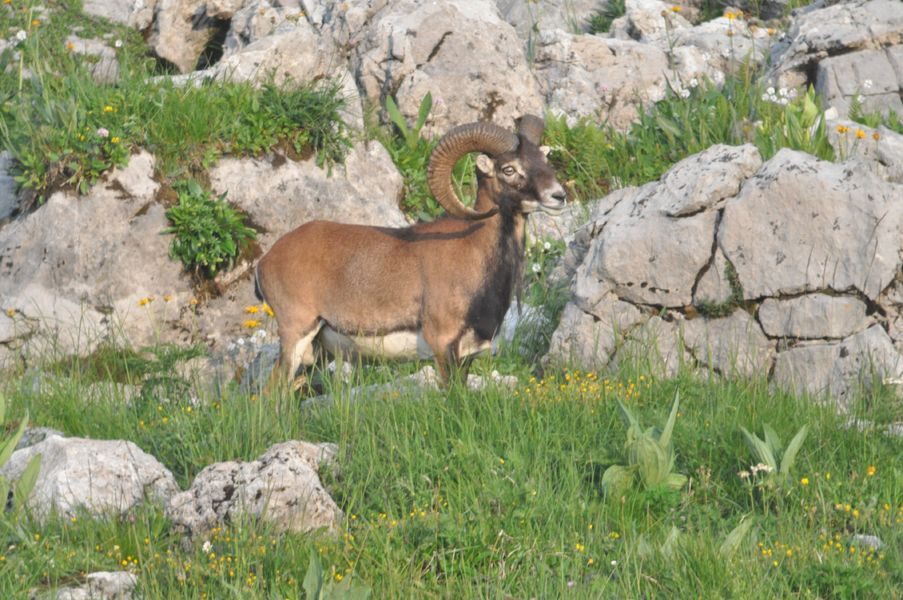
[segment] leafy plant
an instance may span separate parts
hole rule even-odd
[[[226,192],[215,199],[195,181],[190,180],[176,185],[179,195],[179,203],[165,212],[172,225],[164,231],[175,235],[170,248],[170,255],[181,260],[188,270],[213,278],[222,269],[229,268],[245,246],[256,237],[255,231],[244,224],[244,219],[240,212],[231,207],[225,200]]]
[[[371,594],[370,588],[365,585],[353,585],[348,578],[338,582],[325,581],[322,564],[321,564],[318,552],[311,552],[308,570],[303,583],[306,596],[309,600],[366,600]]]
[[[614,20],[626,14],[626,9],[625,0],[608,0],[604,6],[593,13],[588,20],[588,32],[592,34],[604,33],[609,31]]]
[[[646,490],[664,487],[679,491],[686,483],[687,476],[673,472],[675,457],[672,442],[672,434],[679,406],[679,395],[675,395],[671,411],[663,431],[653,427],[644,430],[637,419],[619,399],[618,404],[622,418],[627,428],[625,447],[627,465],[612,465],[604,473],[602,479],[603,489],[608,493],[621,493],[638,481]]]
[[[727,535],[725,539],[719,547],[719,553],[724,557],[729,558],[735,555],[754,524],[754,521],[749,514],[742,516],[740,523]]]
[[[775,483],[782,484],[787,482],[799,451],[808,433],[808,425],[803,425],[784,450],[779,438],[774,429],[766,423],[763,427],[764,440],[751,433],[741,426],[741,430],[747,445],[759,463],[767,467],[766,481],[771,484]]]
[[[0,500],[3,504],[0,508],[0,521],[11,516],[14,523],[15,519],[34,487],[40,467],[41,455],[36,454],[31,459],[19,477],[15,484],[11,486],[9,481],[0,474]],[[24,433],[28,423],[28,417],[27,412],[14,434],[5,440],[0,442],[0,467],[4,466],[15,450]],[[6,398],[0,393],[0,427],[5,423]],[[13,494],[13,513],[8,515],[2,506],[6,505],[11,487]]]

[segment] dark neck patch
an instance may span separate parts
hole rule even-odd
[[[496,245],[486,263],[486,269],[481,286],[468,308],[465,325],[465,329],[473,329],[479,339],[490,340],[494,336],[501,324],[510,304],[513,294],[521,276],[523,257],[524,240],[517,234],[517,220],[524,217],[511,208],[518,199],[501,197],[499,203],[500,211],[498,217],[499,236]]]

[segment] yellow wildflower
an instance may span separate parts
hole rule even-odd
[[[250,314],[255,314],[259,313],[259,309],[258,306],[252,305],[244,307],[244,312]]]
[[[839,125],[836,127],[836,131],[841,134],[845,134],[849,131],[848,127],[843,125]]]
[[[270,317],[274,317],[274,312],[271,308],[267,303],[261,304],[261,308],[265,314]]]
[[[15,308],[9,308],[7,309],[6,310],[6,314],[9,318],[13,318],[16,314],[16,312],[17,312]]]
[[[118,144],[120,140],[120,138],[116,136],[115,136],[110,139],[112,144]]]
[[[877,470],[875,466],[873,465],[869,465],[866,470],[866,474],[870,477],[874,476],[876,474]]]
[[[875,131],[874,133],[873,131],[872,138],[876,141],[880,140],[880,136],[879,132]]]
[[[809,479],[806,477],[802,477],[804,478],[801,478],[800,482],[802,486],[808,486],[809,484]]]
[[[65,45],[66,50],[70,51],[74,50],[75,46],[73,42],[71,41],[67,41]]]
[[[260,321],[255,319],[248,319],[243,322],[242,325],[247,328],[255,328],[259,326],[260,325]]]
[[[171,294],[165,294],[163,297],[163,301],[168,303],[169,302],[173,299],[173,295]]]
[[[866,136],[866,132],[861,129],[857,129],[855,134],[857,139],[864,139]]]
[[[682,9],[682,7],[678,5],[672,5],[670,8],[671,11],[677,13],[679,13]]]
[[[109,113],[114,111],[113,107],[110,105],[105,105],[103,108],[103,112],[105,113]]]
[[[34,19],[30,22],[33,27],[37,27],[40,26],[41,22],[39,19]]]
[[[142,298],[138,301],[138,306],[145,306],[154,301],[154,297],[153,296],[150,296]]]
[[[724,17],[730,21],[732,21],[736,19],[738,15],[734,12],[732,11],[728,11],[724,13]]]

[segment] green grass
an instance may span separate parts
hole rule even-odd
[[[202,176],[207,168],[223,154],[256,154],[275,149],[297,158],[315,154],[319,164],[327,166],[342,160],[350,142],[350,133],[339,116],[344,103],[338,82],[325,80],[318,83],[252,86],[246,83],[211,83],[177,86],[168,77],[155,77],[159,70],[137,32],[83,16],[78,2],[46,2],[49,18],[34,9],[36,2],[18,1],[0,6],[0,31],[26,31],[27,37],[17,48],[4,51],[0,57],[0,142],[18,161],[17,181],[39,202],[55,189],[69,187],[84,192],[108,169],[126,163],[131,151],[142,147],[156,154],[158,175],[163,181]],[[95,83],[90,73],[91,59],[80,58],[66,46],[66,37],[76,27],[83,38],[104,37],[111,48],[120,40],[116,53],[120,66],[120,79],[114,84]]]
[[[414,365],[358,371],[353,384],[332,383],[338,402],[307,411],[286,395],[255,397],[227,388],[222,396],[201,395],[200,403],[189,401],[190,393],[170,394],[146,383],[157,369],[172,371],[171,348],[129,370],[108,353],[109,373],[132,373],[132,383],[152,387],[128,404],[112,396],[85,402],[85,387],[100,377],[96,359],[87,370],[63,363],[48,367],[39,393],[20,372],[4,378],[13,416],[29,411],[33,423],[59,428],[70,435],[131,440],[166,464],[184,489],[200,469],[215,461],[256,458],[272,444],[291,439],[337,442],[340,449],[338,476],[322,475],[347,518],[336,536],[284,534],[254,522],[232,523],[185,549],[157,507],[145,507],[128,520],[54,519],[43,525],[27,519],[6,532],[10,541],[0,559],[0,595],[17,598],[33,587],[52,588],[78,579],[81,573],[127,567],[136,573],[145,597],[297,597],[312,551],[320,552],[327,573],[371,586],[375,597],[555,597],[570,592],[582,597],[894,597],[903,581],[903,471],[900,466],[901,440],[844,428],[845,419],[814,403],[772,391],[765,381],[703,381],[686,374],[665,382],[629,369],[610,375],[565,371],[534,379],[523,369],[517,390],[428,392],[416,400],[408,392],[388,393],[354,403],[347,400],[349,386],[390,380]],[[616,404],[621,399],[643,424],[663,425],[676,392],[682,401],[674,432],[675,471],[689,475],[692,483],[678,491],[638,488],[610,499],[602,493],[601,474],[623,458],[624,429]],[[765,422],[773,424],[780,439],[789,440],[804,423],[810,428],[787,486],[777,490],[751,485],[737,475],[756,462],[743,440],[740,427],[759,432]],[[723,556],[718,548],[747,514],[754,522],[733,556]],[[886,547],[871,554],[853,541],[858,533],[879,535]],[[501,363],[481,358],[474,368],[483,373]],[[874,406],[862,407],[862,417],[880,413]],[[674,527],[677,540],[661,549]],[[887,394],[872,402],[897,403]]]
[[[552,148],[550,160],[577,200],[588,200],[600,197],[615,189],[656,180],[678,161],[716,144],[754,143],[766,160],[785,147],[805,151],[826,160],[832,160],[834,155],[825,130],[824,119],[818,120],[822,111],[813,90],[804,93],[774,90],[756,82],[753,72],[746,71],[728,79],[720,89],[708,82],[684,82],[684,88],[670,90],[666,98],[652,107],[635,122],[627,133],[622,133],[609,126],[585,119],[570,127],[564,117],[548,119],[544,142]]]

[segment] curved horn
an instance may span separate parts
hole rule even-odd
[[[481,152],[494,156],[516,149],[519,143],[518,136],[496,125],[488,123],[473,123],[454,128],[441,138],[431,155],[427,174],[430,191],[450,215],[461,218],[474,219],[482,219],[495,214],[495,209],[484,212],[478,212],[464,205],[456,194],[452,185],[452,172],[455,162],[469,152]]]
[[[545,127],[544,119],[534,115],[523,115],[518,121],[518,133],[534,144],[540,146]]]

